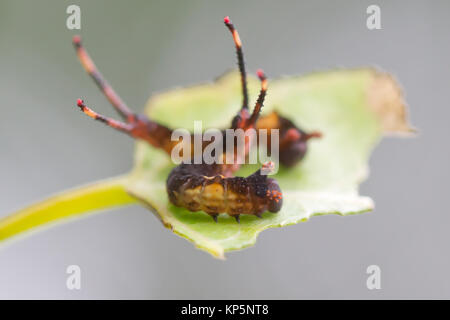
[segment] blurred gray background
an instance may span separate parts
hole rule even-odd
[[[66,29],[66,7],[70,4],[80,4],[84,42],[100,69],[118,92],[136,110],[141,110],[151,94],[171,87],[189,85],[210,80],[236,64],[231,37],[221,21],[228,14],[237,25],[244,43],[248,71],[253,72],[261,66],[272,77],[340,67],[376,65],[395,74],[405,89],[413,123],[422,133],[414,139],[385,138],[372,155],[370,179],[362,184],[361,193],[373,197],[376,203],[375,212],[352,217],[324,216],[294,226],[262,232],[255,247],[228,255],[228,260],[219,262],[164,228],[152,214],[138,206],[116,210],[64,225],[16,242],[0,251],[0,298],[52,298],[65,299],[96,298],[180,298],[267,299],[336,298],[450,298],[449,213],[448,205],[450,153],[448,147],[450,108],[449,103],[450,1],[191,1],[13,1],[0,0],[0,217],[59,190],[127,172],[132,166],[133,141],[124,135],[104,128],[82,116],[75,106],[76,98],[83,97],[102,114],[116,115],[81,67],[70,44],[74,31]],[[66,267],[73,263],[82,268],[82,290],[66,290]],[[366,29],[366,9],[371,3],[381,6],[382,31]],[[373,263],[381,267],[381,290],[368,290],[366,268]]]

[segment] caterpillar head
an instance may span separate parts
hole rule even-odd
[[[277,213],[281,209],[283,201],[281,190],[276,180],[270,178],[268,179],[267,180],[267,187],[266,196],[268,212],[269,211],[273,213]]]
[[[269,212],[276,213],[281,209],[283,203],[282,194],[281,190],[276,180],[267,176],[274,169],[275,165],[272,161],[270,161],[263,164],[260,170],[259,170],[252,175],[247,178],[250,179],[256,194],[261,200],[264,207],[266,207]]]

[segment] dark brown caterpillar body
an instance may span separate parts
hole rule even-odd
[[[280,188],[275,180],[263,174],[260,169],[248,177],[225,177],[221,174],[223,171],[222,165],[188,164],[181,164],[172,170],[167,180],[166,185],[169,199],[174,205],[182,207],[194,212],[199,211],[203,211],[210,215],[216,220],[218,213],[227,213],[238,220],[241,214],[250,214],[260,217],[263,212],[268,211],[275,213],[281,209],[282,203],[282,197]]]

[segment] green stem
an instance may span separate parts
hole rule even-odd
[[[89,212],[115,207],[123,206],[137,202],[137,200],[128,195],[125,190],[124,183],[128,177],[123,176],[97,182],[60,193],[18,211],[0,220],[0,243],[12,237],[34,228],[71,217],[79,216]]]

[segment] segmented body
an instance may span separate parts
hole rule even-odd
[[[223,165],[187,164],[182,164],[173,169],[167,180],[167,190],[170,200],[174,205],[182,207],[194,212],[199,211],[203,211],[209,214],[213,217],[220,213],[227,213],[231,216],[238,216],[241,214],[249,214],[259,216],[265,211],[278,212],[282,205],[281,191],[276,181],[266,175],[262,174],[260,169],[248,177],[225,177],[222,175],[223,169]]]

